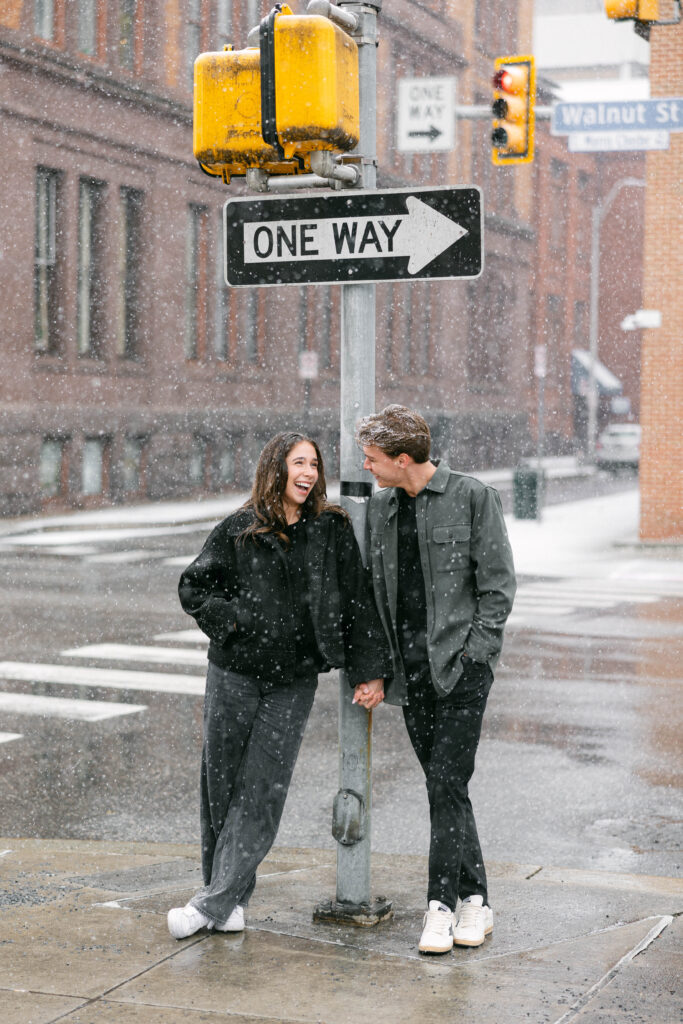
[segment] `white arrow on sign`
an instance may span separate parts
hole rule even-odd
[[[408,273],[416,274],[457,241],[469,233],[465,228],[414,196],[408,196],[406,200],[407,214],[332,218],[308,221],[300,220],[250,222],[243,224],[244,264],[370,258],[408,258]]]

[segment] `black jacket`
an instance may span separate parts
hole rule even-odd
[[[292,681],[295,670],[295,626],[290,579],[281,542],[271,533],[238,541],[238,537],[255,516],[250,509],[241,509],[221,522],[209,536],[198,558],[180,575],[179,594],[181,605],[210,639],[208,659],[220,667],[254,676]],[[305,517],[307,574],[311,616],[318,648],[327,665],[345,669],[350,685],[390,674],[391,661],[383,630],[377,614],[351,524],[337,513],[326,511],[317,518]]]

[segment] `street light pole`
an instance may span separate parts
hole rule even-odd
[[[595,205],[592,212],[590,296],[589,375],[587,397],[588,420],[587,425],[587,451],[588,461],[594,465],[595,460],[598,410],[598,394],[596,386],[596,372],[598,356],[599,308],[600,237],[601,225],[619,191],[626,187],[644,187],[647,183],[641,179],[626,177],[615,182],[602,204]]]

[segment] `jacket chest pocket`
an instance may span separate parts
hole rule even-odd
[[[434,527],[432,531],[433,555],[436,572],[452,572],[463,571],[469,568],[470,556],[470,542],[471,528],[469,523]]]

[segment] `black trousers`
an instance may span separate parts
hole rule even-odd
[[[428,900],[439,900],[454,911],[458,895],[461,899],[480,893],[488,905],[486,874],[471,803],[468,794],[468,783],[473,773],[483,716],[493,676],[488,665],[466,660],[463,672],[454,689],[447,697],[439,697],[433,685],[428,666],[408,676],[408,704],[403,709],[406,726],[414,749],[425,774],[431,821]]]
[[[271,848],[276,836],[294,767],[317,687],[317,675],[309,670],[288,685],[260,681],[210,664],[208,669],[204,709],[204,733],[201,773],[201,831],[204,886],[190,902],[216,925],[224,925],[237,904],[246,906],[255,886],[256,869]]]

